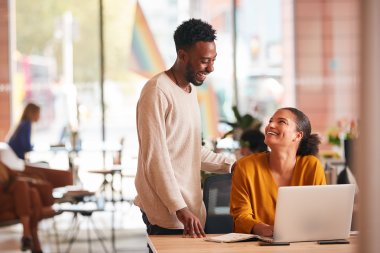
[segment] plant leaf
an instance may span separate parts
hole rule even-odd
[[[237,123],[241,122],[241,116],[238,109],[236,105],[232,107],[233,112],[235,117],[237,121]]]

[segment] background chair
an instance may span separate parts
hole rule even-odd
[[[60,170],[49,168],[48,164],[41,163],[35,164],[26,162],[18,157],[6,142],[0,142],[0,161],[2,162],[11,169],[15,171],[21,171],[27,176],[33,177],[45,180],[52,184],[53,188],[61,187],[73,184],[73,175],[71,171],[64,170]]]
[[[88,170],[89,173],[97,174],[103,176],[103,181],[100,186],[98,191],[102,193],[105,199],[107,200],[106,195],[108,187],[111,193],[110,201],[114,203],[116,202],[115,193],[119,194],[119,200],[123,202],[122,183],[122,171],[124,168],[122,164],[122,156],[124,148],[124,138],[120,138],[120,144],[116,150],[111,150],[113,157],[113,164],[111,168],[106,168],[95,170]],[[114,177],[119,174],[121,187],[120,190],[115,189],[114,184]],[[107,150],[102,151],[106,152]],[[111,179],[106,179],[109,178]]]
[[[214,175],[207,178],[204,183],[203,196],[203,200],[205,204],[207,213],[206,223],[205,228],[205,232],[209,234],[222,233],[229,233],[233,231],[233,220],[229,213],[230,213],[230,198],[232,174],[223,174],[221,175]]]
[[[13,170],[18,171],[23,171],[24,169],[25,164],[23,160],[18,157],[17,156],[8,144],[4,142],[0,142],[0,161],[4,163],[6,165]]]
[[[55,188],[73,185],[73,175],[70,171],[64,170],[53,169],[39,165],[30,164],[26,163],[25,166],[25,171],[24,169],[25,175],[32,177],[34,177],[48,181],[52,185],[54,189]]]

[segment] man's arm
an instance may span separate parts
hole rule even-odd
[[[231,158],[230,158],[223,154],[215,153],[206,148],[202,146],[201,151],[201,169],[209,172],[218,173],[231,173],[235,160]]]

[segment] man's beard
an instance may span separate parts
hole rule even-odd
[[[187,64],[186,69],[185,75],[186,81],[191,83],[196,86],[201,86],[203,83],[203,81],[199,82],[196,80],[196,74],[190,64]]]

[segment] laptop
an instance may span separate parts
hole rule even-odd
[[[350,234],[354,200],[355,190],[355,184],[346,184],[344,185],[299,186],[281,187],[280,186],[277,199],[274,229],[273,242],[289,242],[314,241],[347,239]]]

